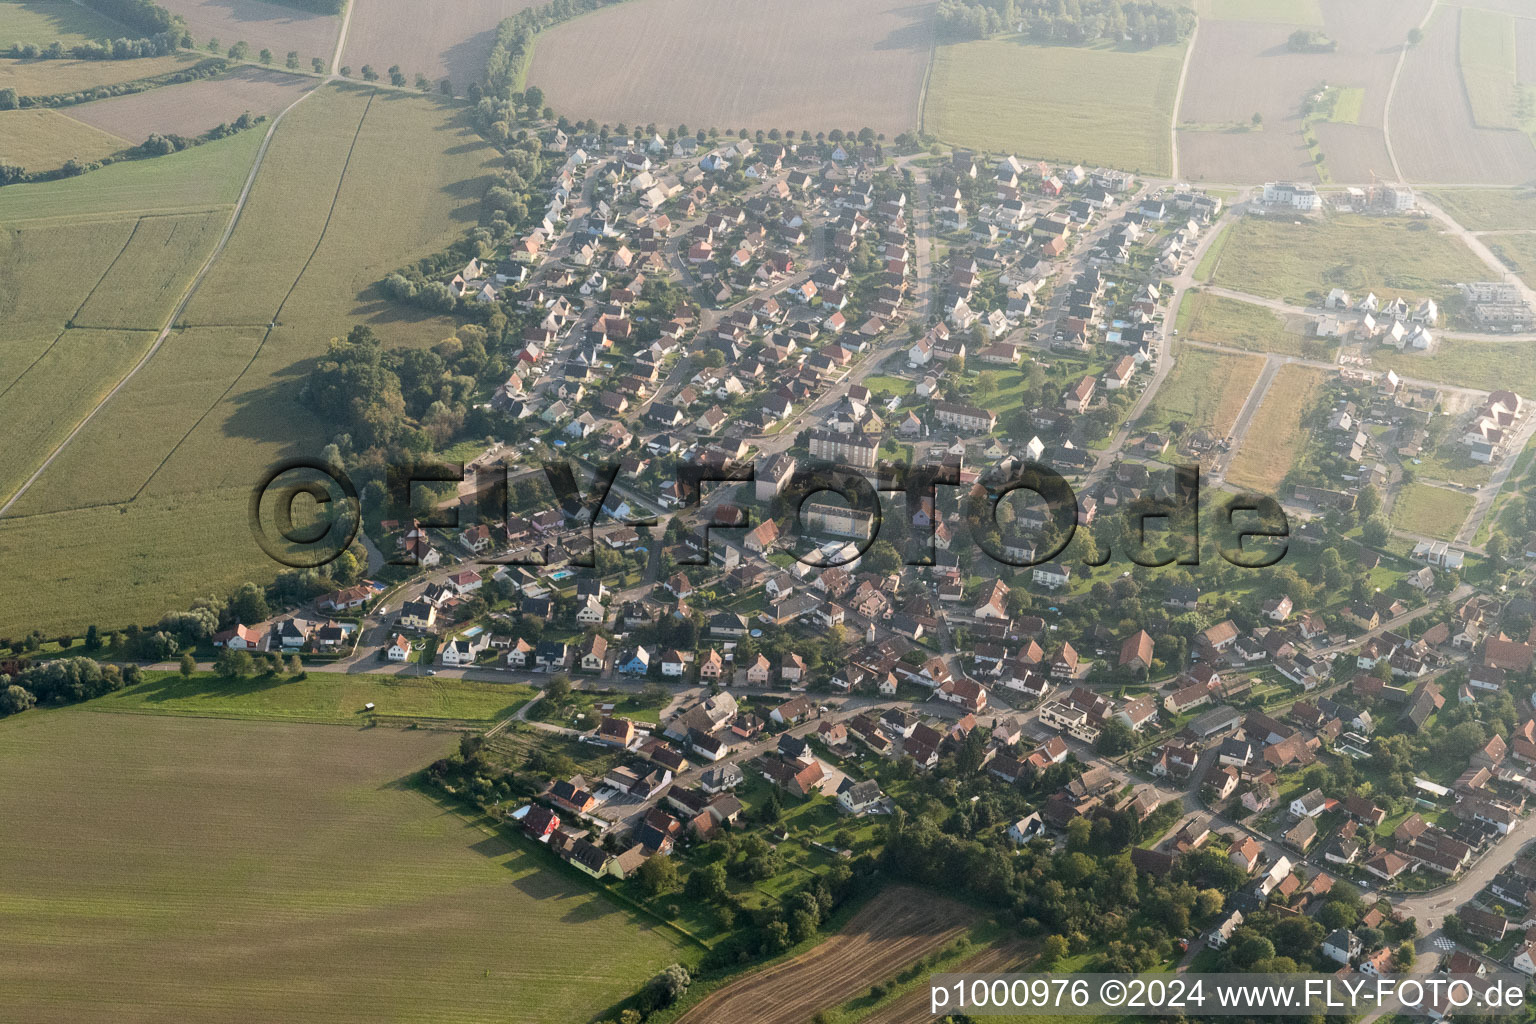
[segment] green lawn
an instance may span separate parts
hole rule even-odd
[[[79,4],[57,0],[4,0],[0,5],[0,44],[29,43],[44,45],[57,41],[67,46],[87,41],[115,38],[129,34],[124,26]]]
[[[1331,340],[1314,338],[1291,330],[1280,315],[1264,307],[1221,296],[1192,292],[1186,294],[1180,309],[1181,332],[1184,339],[1252,351],[1321,359],[1332,358],[1335,346]]]
[[[1405,486],[1397,496],[1392,510],[1391,521],[1395,528],[1416,534],[1447,540],[1452,540],[1474,507],[1474,496],[1461,492],[1415,482]]]
[[[1365,96],[1365,90],[1361,87],[1341,87],[1334,90],[1333,105],[1329,120],[1335,123],[1358,123]]]
[[[1482,280],[1488,270],[1470,250],[1429,223],[1418,220],[1344,215],[1300,220],[1246,217],[1234,225],[1212,283],[1250,294],[1301,304],[1318,304],[1334,286],[1358,293],[1371,289],[1383,296],[1432,297],[1442,299],[1455,294],[1457,281]]]
[[[1536,230],[1536,192],[1528,189],[1456,189],[1429,192],[1429,198],[1448,213],[1463,226],[1473,231],[1523,229]]]
[[[1195,279],[1202,282],[1208,282],[1214,274],[1231,233],[1231,224],[1222,229],[1221,233],[1215,238],[1195,268],[1194,275]]]
[[[1516,117],[1519,93],[1516,75],[1516,38],[1514,18],[1511,14],[1464,6],[1460,16],[1459,51],[1460,69],[1475,123],[1482,128],[1518,130],[1520,126]]]
[[[1173,370],[1158,391],[1142,422],[1147,429],[1162,430],[1175,421],[1185,422],[1192,429],[1207,428],[1220,437],[1229,433],[1242,407],[1263,369],[1264,359],[1257,355],[1242,355],[1185,347],[1179,354]]]
[[[144,683],[97,700],[89,706],[95,710],[226,718],[332,722],[365,722],[369,717],[434,720],[495,721],[515,713],[536,692],[526,685],[474,682],[451,678],[330,673],[315,671],[302,680],[294,680],[285,674],[271,679],[255,678],[227,680],[206,672],[185,679],[177,673],[148,672]],[[375,703],[375,712],[363,711],[365,703]]]
[[[122,1006],[155,1007],[155,1016],[224,1024],[255,1020],[486,1021],[540,1023],[617,1017],[609,1008],[671,962],[693,963],[697,954],[669,930],[615,902],[573,870],[551,870],[552,856],[530,843],[507,839],[413,786],[414,773],[453,750],[457,737],[434,730],[362,729],[283,723],[102,715],[76,708],[25,713],[0,723],[0,772],[9,784],[0,796],[1,907],[9,949],[0,970],[7,1019],[91,1023],[123,1019]]]
[[[925,130],[954,145],[1088,165],[1103,164],[1151,174],[1166,174],[1170,166],[1170,124],[1184,52],[1183,44],[1145,50],[1037,45],[1015,35],[938,46],[922,118]]]

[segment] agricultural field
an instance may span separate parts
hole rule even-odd
[[[5,0],[0,6],[0,41],[7,43],[29,43],[44,45],[56,41],[68,46],[88,41],[121,36],[125,31],[123,26],[78,4],[60,2],[56,0]]]
[[[954,145],[1075,163],[1112,165],[1155,175],[1170,172],[1169,126],[1184,54],[1183,45],[1141,50],[1036,45],[1016,36],[941,45],[936,53],[923,116],[924,130]]]
[[[1382,40],[1402,38],[1428,7],[1422,0],[1325,0],[1262,4],[1252,0],[1210,0],[1208,6],[1224,13],[1202,21],[1189,69],[1178,119],[1181,173],[1194,179],[1254,183],[1280,178],[1318,181],[1324,172],[1336,182],[1368,181],[1371,168],[1390,167],[1383,128],[1389,88],[1398,53]],[[1332,52],[1296,53],[1287,48],[1287,38],[1298,26],[1319,30],[1338,45]],[[1331,111],[1314,120],[1304,119],[1303,103],[1325,82],[1340,92]],[[1261,115],[1261,127],[1252,125],[1253,114]]]
[[[209,213],[139,217],[125,248],[71,320],[75,328],[125,328],[160,331],[196,271],[210,253],[229,218],[222,210]]]
[[[678,1024],[711,1024],[716,1021],[753,1021],[757,1024],[802,1024],[819,1010],[836,1005],[907,966],[912,961],[941,948],[963,933],[976,917],[967,907],[922,891],[903,887],[888,887],[851,918],[843,928],[807,952],[782,963],[748,975],[713,992],[678,1018]]]
[[[1387,347],[1373,353],[1372,358],[1378,369],[1394,369],[1400,376],[1482,390],[1511,389],[1521,394],[1536,393],[1536,347],[1526,343],[1488,342],[1454,339],[1442,341],[1431,353],[1399,353]]]
[[[243,65],[219,77],[175,85],[124,96],[105,99],[69,108],[70,117],[138,143],[153,133],[196,136],[223,123],[231,123],[244,113],[274,116],[316,86],[314,78]]]
[[[1037,954],[1020,942],[1008,941],[984,947],[957,963],[941,968],[946,972],[981,974],[1023,972],[1036,962]],[[932,1020],[929,987],[924,983],[918,983],[907,992],[863,1018],[862,1024],[926,1024]],[[992,1018],[1003,1021],[1008,1018]]]
[[[1232,484],[1263,494],[1277,494],[1298,453],[1305,451],[1309,432],[1303,422],[1328,375],[1324,370],[1292,364],[1281,367],[1264,397],[1247,431],[1243,444],[1233,459],[1226,478]]]
[[[97,161],[128,148],[131,144],[127,139],[92,126],[53,109],[0,110],[0,162],[17,165],[30,172],[52,171],[73,159],[83,162]]]
[[[1457,10],[1441,7],[1425,29],[1425,40],[1408,51],[1392,105],[1392,141],[1403,175],[1412,182],[1505,185],[1523,184],[1536,177],[1536,148],[1526,133],[1478,127],[1462,81],[1459,59]]]
[[[1465,228],[1476,231],[1536,230],[1536,191],[1525,189],[1465,189],[1432,191],[1428,197]]]
[[[1319,305],[1334,286],[1361,293],[1371,289],[1381,296],[1432,297],[1440,301],[1456,294],[1456,281],[1480,280],[1489,272],[1482,262],[1458,240],[1423,220],[1372,218],[1347,215],[1305,220],[1244,218],[1233,225],[1211,283],[1248,294],[1285,300],[1297,305]]]
[[[1141,425],[1154,430],[1164,430],[1173,422],[1184,422],[1190,430],[1207,429],[1220,438],[1230,433],[1243,406],[1264,368],[1265,360],[1259,355],[1242,355],[1185,346],[1179,353],[1173,370],[1158,391]]]
[[[582,878],[548,869],[540,851],[495,837],[411,787],[408,776],[452,748],[453,738],[440,732],[98,714],[79,708],[30,713],[0,722],[0,770],[11,784],[0,797],[0,854],[7,866],[0,894],[11,950],[0,968],[8,1015],[36,1022],[146,1022],[172,1016],[209,1022],[284,1019],[519,1021],[584,1020],[602,1012],[667,964],[689,956],[672,936],[608,901]]]
[[[341,21],[338,17],[310,12],[296,7],[256,0],[166,0],[160,5],[184,18],[196,46],[203,48],[212,40],[217,40],[221,51],[239,41],[247,41],[253,55],[263,48],[271,49],[280,59],[290,50],[298,51],[304,66],[308,68],[311,57],[321,57],[329,67],[335,49]],[[368,0],[353,0],[360,4]]]
[[[257,129],[172,154],[151,159],[118,163],[78,177],[45,182],[10,185],[0,189],[0,224],[80,223],[91,219],[114,219],[151,212],[181,212],[232,207],[248,175],[264,133]],[[8,271],[0,262],[0,283]]]
[[[1515,19],[1511,15],[1481,9],[1465,8],[1460,11],[1459,54],[1460,66],[1475,125],[1482,128],[1520,130],[1515,116],[1517,107]]]
[[[1267,308],[1222,296],[1203,293],[1188,293],[1184,299],[1188,312],[1181,308],[1180,321],[1183,340],[1265,353],[1304,356],[1308,358],[1331,358],[1335,346],[1331,340],[1312,337],[1306,318],[1297,318],[1294,323]]]
[[[206,672],[186,678],[177,673],[146,672],[144,683],[103,697],[89,706],[94,710],[220,718],[320,722],[363,723],[371,718],[492,722],[515,713],[536,692],[526,685],[478,682],[459,679],[412,676],[354,674],[313,671],[304,680],[292,681],[286,677],[227,680]],[[366,703],[376,704],[374,712],[363,711]]]
[[[810,130],[870,128],[891,136],[917,127],[924,76],[933,42],[933,5],[876,0],[843,0],[832,19],[821,0],[782,0],[771,5],[742,0],[649,0],[610,7],[563,24],[539,35],[527,81],[542,88],[552,107],[570,117],[612,123],[685,124],[691,128]]]
[[[1484,241],[1494,253],[1513,271],[1529,284],[1536,285],[1536,232],[1509,232],[1487,237]]]
[[[420,72],[435,84],[447,78],[461,94],[470,83],[483,79],[486,61],[493,45],[497,24],[521,10],[539,5],[540,0],[434,0],[429,18],[419,17],[413,0],[355,0],[342,62],[358,70],[367,63],[383,74],[391,66],[398,65],[411,81]]]
[[[199,56],[185,52],[165,56],[113,61],[25,59],[0,58],[0,89],[14,88],[20,96],[45,96],[75,92],[99,86],[115,85],[168,74],[197,63]]]
[[[94,596],[89,615],[105,624],[141,618],[148,600],[157,608],[179,607],[197,595],[267,576],[274,568],[251,536],[244,505],[260,466],[325,443],[326,430],[298,401],[294,369],[355,323],[366,322],[389,344],[432,344],[452,333],[452,321],[396,306],[373,293],[373,284],[391,269],[455,240],[476,218],[494,153],[465,125],[460,108],[432,100],[351,86],[326,87],[282,121],[235,234],[187,309],[186,323],[83,431],[0,524],[0,545],[19,543],[58,553],[26,586],[25,618],[49,628],[86,625],[78,588],[88,579]],[[9,588],[0,600],[0,622],[22,620],[23,589]],[[85,529],[97,542],[77,557],[58,541]]]
[[[1394,528],[1411,534],[1445,540],[1452,540],[1473,509],[1476,500],[1470,494],[1422,483],[1415,482],[1406,485],[1396,494],[1391,513],[1391,523]]]

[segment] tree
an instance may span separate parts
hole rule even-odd
[[[274,55],[270,49],[264,48],[259,51],[259,59],[262,64],[266,65],[270,65],[274,59]]]
[[[228,49],[228,58],[236,60],[246,60],[249,56],[249,44],[244,41],[238,41]]]
[[[558,674],[552,678],[545,692],[546,699],[556,706],[562,706],[571,696],[571,684],[569,678],[563,674]]]
[[[406,85],[407,78],[398,65],[392,65],[387,71],[392,85],[398,88]]]
[[[1368,546],[1379,547],[1385,545],[1390,535],[1390,529],[1386,521],[1380,517],[1376,516],[1367,521],[1362,528],[1362,539]]]
[[[724,899],[728,894],[727,880],[724,866],[718,861],[712,861],[692,870],[685,885],[684,892],[689,898],[705,902],[717,902]]]
[[[323,59],[319,57],[313,57],[311,63],[314,73],[319,74],[323,74],[325,70],[325,63]]]
[[[270,616],[270,611],[261,588],[250,582],[245,582],[232,596],[228,607],[236,623],[247,625],[260,622]]]
[[[361,69],[361,74],[364,80],[370,82],[379,80],[379,74],[368,64],[364,64]]]
[[[1260,128],[1263,124],[1263,115],[1259,112],[1255,112],[1251,118],[1251,123],[1254,128]]]
[[[662,1008],[670,1005],[686,993],[691,984],[691,975],[682,965],[674,963],[655,976],[646,986],[645,995],[653,1008]]]
[[[251,675],[255,669],[254,659],[249,652],[232,650],[224,647],[215,658],[215,669],[218,674],[226,678],[239,678]]]
[[[1381,505],[1380,492],[1372,485],[1363,486],[1357,496],[1355,510],[1359,520],[1363,523],[1375,516],[1380,509]]]
[[[194,656],[190,651],[183,654],[180,660],[180,673],[185,678],[189,678],[196,672],[196,661]]]
[[[0,89],[0,110],[13,110],[18,108],[19,104],[19,97],[16,88],[8,88]]]
[[[430,80],[423,74],[418,72],[415,77],[415,85],[418,90],[424,93],[429,93],[432,88]]]
[[[650,894],[654,896],[675,887],[679,878],[676,867],[670,857],[655,854],[647,859],[641,866],[639,874],[642,883]]]
[[[102,646],[98,627],[95,624],[88,627],[85,638],[85,648],[92,651],[98,650]]]
[[[303,676],[305,672],[302,660],[298,654],[293,654],[289,660],[288,667],[289,674],[295,676]]]
[[[1417,27],[1412,27],[1407,34],[1407,39],[1410,46],[1416,46],[1420,44],[1424,37],[1423,31]]]
[[[1058,934],[1050,934],[1044,940],[1042,946],[1042,967],[1049,969],[1053,968],[1057,965],[1068,955],[1070,948],[1066,939]]]
[[[300,59],[298,51],[294,50],[286,53],[285,63],[287,68],[291,70],[297,70],[300,65]]]

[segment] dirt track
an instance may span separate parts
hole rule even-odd
[[[887,889],[858,912],[841,930],[804,954],[736,981],[711,994],[679,1019],[678,1024],[805,1024],[816,1012],[839,1004],[904,969],[909,963],[951,942],[976,921],[976,915],[970,908],[912,888],[896,887]]]

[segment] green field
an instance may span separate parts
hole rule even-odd
[[[159,57],[101,61],[64,59],[57,60],[0,58],[0,89],[15,88],[20,96],[46,96],[74,92],[100,86],[113,85],[156,77],[196,63],[201,57],[188,51]]]
[[[0,189],[0,225],[41,220],[81,220],[155,212],[194,211],[231,206],[238,198],[265,132],[259,127],[231,137],[162,157],[118,163],[85,175],[55,181],[11,185]]]
[[[1186,347],[1179,353],[1173,370],[1158,391],[1141,425],[1153,430],[1165,430],[1171,422],[1185,422],[1191,430],[1204,428],[1221,438],[1229,433],[1243,405],[1262,372],[1265,360],[1257,355],[1243,355]]]
[[[1341,87],[1333,90],[1333,104],[1329,119],[1333,123],[1358,123],[1365,97],[1364,87]]]
[[[1483,240],[1496,255],[1528,284],[1536,283],[1536,232],[1521,232],[1489,236]]]
[[[1318,339],[1289,329],[1284,318],[1268,308],[1217,295],[1190,292],[1184,297],[1179,319],[1184,340],[1267,353],[1303,356],[1310,358],[1331,358],[1335,347],[1331,339]]]
[[[1231,224],[1221,229],[1221,233],[1214,239],[1196,266],[1193,275],[1196,281],[1208,282],[1214,274],[1231,233]]]
[[[90,705],[92,710],[199,716],[203,717],[324,722],[361,722],[370,717],[488,722],[508,717],[535,694],[532,688],[519,684],[485,683],[450,678],[336,673],[312,670],[306,679],[295,681],[285,675],[270,679],[225,680],[210,673],[198,673],[188,679],[177,673],[146,672],[143,684],[104,697]],[[364,704],[375,703],[375,712],[364,712]]]
[[[94,714],[80,708],[24,714],[0,723],[0,771],[9,782],[0,798],[0,856],[6,865],[0,896],[8,948],[0,972],[9,1020],[79,1022],[310,1020],[492,1022],[582,1021],[599,1015],[668,963],[689,957],[670,934],[614,904],[573,872],[550,870],[542,851],[490,834],[410,786],[412,773],[452,749],[453,737],[438,732]]]
[[[72,158],[84,162],[97,161],[128,148],[131,144],[125,140],[78,121],[53,109],[0,110],[0,162],[17,165],[30,172],[55,171]]]
[[[1459,57],[1462,76],[1475,123],[1482,128],[1519,130],[1517,119],[1518,93],[1516,71],[1516,36],[1514,16],[1510,14],[1464,6],[1460,13]]]
[[[1391,523],[1394,528],[1414,534],[1445,540],[1453,539],[1474,507],[1474,496],[1462,492],[1415,482],[1407,485],[1397,494],[1391,513]]]
[[[161,330],[197,269],[208,257],[229,219],[223,211],[205,213],[139,217],[125,249],[73,318],[76,327],[96,326]]]
[[[1476,342],[1457,339],[1444,342],[1431,354],[1397,352],[1384,347],[1371,355],[1378,369],[1393,369],[1401,376],[1485,390],[1510,389],[1520,394],[1536,393],[1536,346],[1520,343]]]
[[[1445,298],[1456,293],[1455,282],[1484,279],[1488,268],[1460,242],[1421,220],[1333,216],[1295,221],[1247,217],[1235,223],[1212,283],[1250,294],[1301,304],[1319,304],[1331,288],[1340,287],[1357,293],[1372,290],[1382,297],[1396,296]]]
[[[1429,198],[1443,209],[1464,227],[1474,231],[1509,230],[1518,229],[1536,230],[1536,191],[1521,189],[1461,189],[1429,192]]]
[[[0,598],[0,624],[62,628],[147,622],[195,597],[273,574],[278,568],[253,541],[243,509],[261,468],[295,454],[318,451],[330,434],[298,401],[298,375],[329,340],[359,322],[369,323],[387,344],[434,344],[452,332],[453,321],[392,305],[375,294],[372,285],[389,271],[456,240],[477,218],[495,153],[467,127],[460,106],[408,96],[343,86],[320,89],[280,124],[240,223],[186,312],[190,329],[175,333],[0,523],[0,547],[50,551],[48,563],[22,568]],[[65,322],[110,264],[107,228],[98,242],[75,219],[117,216],[143,202],[151,209],[196,209],[189,200],[237,196],[260,132],[248,132],[234,140],[251,146],[241,166],[229,159],[189,166],[173,163],[227,144],[211,144],[175,156],[111,168],[57,185],[70,185],[151,164],[165,166],[188,188],[165,190],[144,176],[123,177],[104,195],[79,192],[17,207],[58,221],[32,222],[43,239],[25,250],[47,256],[55,280],[84,285],[66,298],[42,298],[24,284],[45,279],[46,267],[0,261],[0,298],[10,290],[25,295],[32,315],[17,314],[21,323]],[[48,240],[57,223],[65,221],[96,276],[76,272]],[[56,340],[57,328],[22,340],[30,359]],[[111,291],[122,292],[124,308],[161,301],[148,293],[128,294],[115,275]],[[114,217],[111,237],[120,252],[128,230]],[[0,189],[0,221],[12,194],[19,187]],[[66,544],[65,539],[91,535],[91,545]]]
[[[68,46],[86,41],[122,37],[127,31],[124,26],[81,5],[60,0],[3,0],[0,4],[0,43],[31,43],[42,45],[58,41]]]
[[[1322,26],[1324,22],[1319,0],[1203,0],[1195,6],[1201,16],[1217,20],[1230,20],[1284,23],[1288,25],[1307,26]]]
[[[938,46],[923,114],[924,130],[954,145],[1061,161],[1115,166],[1150,174],[1166,174],[1170,166],[1170,124],[1184,52],[1182,45],[1143,50],[1037,45],[1017,35]]]

